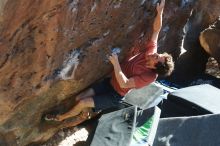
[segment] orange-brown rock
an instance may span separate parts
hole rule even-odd
[[[218,61],[219,64],[220,62],[220,40],[219,42],[220,34],[220,18],[219,16],[218,20],[211,25],[203,31],[201,32],[200,37],[200,43],[201,45],[207,53],[208,53]]]
[[[148,39],[151,31],[151,25],[155,15],[155,1],[138,0],[109,0],[107,1],[95,0],[2,0],[0,2],[0,145],[25,145],[35,142],[45,141],[55,133],[62,124],[50,124],[46,123],[42,120],[42,116],[49,111],[56,110],[59,112],[65,112],[74,102],[74,96],[97,80],[109,73],[112,68],[110,64],[106,61],[106,55],[110,53],[112,47],[121,47],[120,60],[124,58],[130,47],[139,42],[143,45],[143,40]],[[166,4],[163,27],[159,39],[159,52],[166,51],[174,55],[176,61],[180,54],[181,45],[184,38],[184,27],[189,32],[198,25],[206,27],[215,17],[219,11],[219,2],[216,0],[213,4],[207,0],[192,1],[178,0],[169,0]],[[212,19],[202,19],[205,14],[212,14]],[[203,3],[211,5],[213,12],[203,6]],[[187,23],[189,18],[193,23]]]

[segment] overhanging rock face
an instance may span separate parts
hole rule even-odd
[[[42,119],[42,115],[54,107],[60,105],[62,101],[73,96],[72,103],[74,103],[74,95],[78,93],[100,78],[109,73],[112,68],[110,64],[106,60],[106,56],[112,52],[111,48],[116,47],[120,47],[120,61],[124,58],[130,47],[140,41],[142,45],[143,40],[148,38],[151,31],[151,27],[155,14],[155,1],[135,0],[111,0],[107,1],[95,0],[62,0],[58,1],[44,0],[1,0],[0,3],[0,144],[11,145],[26,145],[33,142],[38,142],[46,140],[54,134],[59,126],[55,125],[46,125]],[[172,54],[177,59],[180,53],[180,48],[183,38],[183,29],[187,21],[191,14],[192,9],[198,7],[193,1],[186,2],[179,0],[166,1],[167,3],[164,14],[164,22],[159,41],[159,51],[167,51]],[[197,4],[203,2],[197,1]],[[177,40],[172,42],[173,39]]]

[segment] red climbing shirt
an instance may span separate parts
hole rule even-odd
[[[136,47],[134,47],[131,49],[132,53],[129,53],[135,55],[131,57],[130,58],[131,54],[121,65],[121,69],[127,78],[133,78],[135,83],[135,88],[140,88],[149,84],[156,80],[157,76],[158,76],[155,72],[150,69],[147,68],[146,65],[145,55],[152,54],[157,52],[157,43],[152,41],[148,41],[146,45],[146,50],[141,52],[140,53],[140,48]],[[132,88],[121,88],[117,81],[114,71],[112,74],[111,84],[116,91],[122,96],[123,96]]]

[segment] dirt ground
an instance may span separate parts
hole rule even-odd
[[[45,143],[38,146],[89,146],[91,142],[92,141],[96,126],[97,126],[98,122],[98,120],[100,116],[98,114],[98,116],[94,118],[84,122],[81,124],[77,126],[69,128],[61,129],[51,138]]]

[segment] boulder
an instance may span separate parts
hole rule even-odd
[[[178,84],[182,84],[187,83],[189,79],[190,80],[199,75],[205,72],[206,66],[207,61],[209,56],[204,50],[200,44],[199,40],[200,32],[201,32],[217,19],[220,14],[220,1],[218,0],[209,1],[207,0],[197,0],[199,1],[194,1],[193,6],[193,10],[192,8],[191,14],[187,22],[184,26],[183,31],[181,48],[181,52],[176,62],[175,63],[175,70],[171,77],[169,77],[170,80]]]
[[[219,40],[220,36],[220,17],[215,21],[217,22],[215,22],[207,28],[201,32],[200,36],[199,40],[200,38],[200,43],[204,50],[211,56],[215,58],[218,62],[219,64],[220,62],[220,44]]]
[[[82,1],[76,0],[61,0],[57,1],[45,0],[18,0],[14,1],[10,0],[4,0],[0,2],[0,88],[0,142],[9,145],[26,145],[34,142],[45,141],[55,133],[63,125],[46,123],[42,118],[44,114],[51,111],[64,112],[74,103],[74,95],[85,89],[94,82],[109,73],[112,69],[112,65],[107,60],[106,56],[111,53],[113,47],[120,47],[120,60],[122,60],[135,40],[145,36],[145,33],[151,29],[152,21],[155,15],[155,3],[152,1],[138,1],[134,0],[128,1],[121,1],[115,0],[111,1],[87,0]]]

